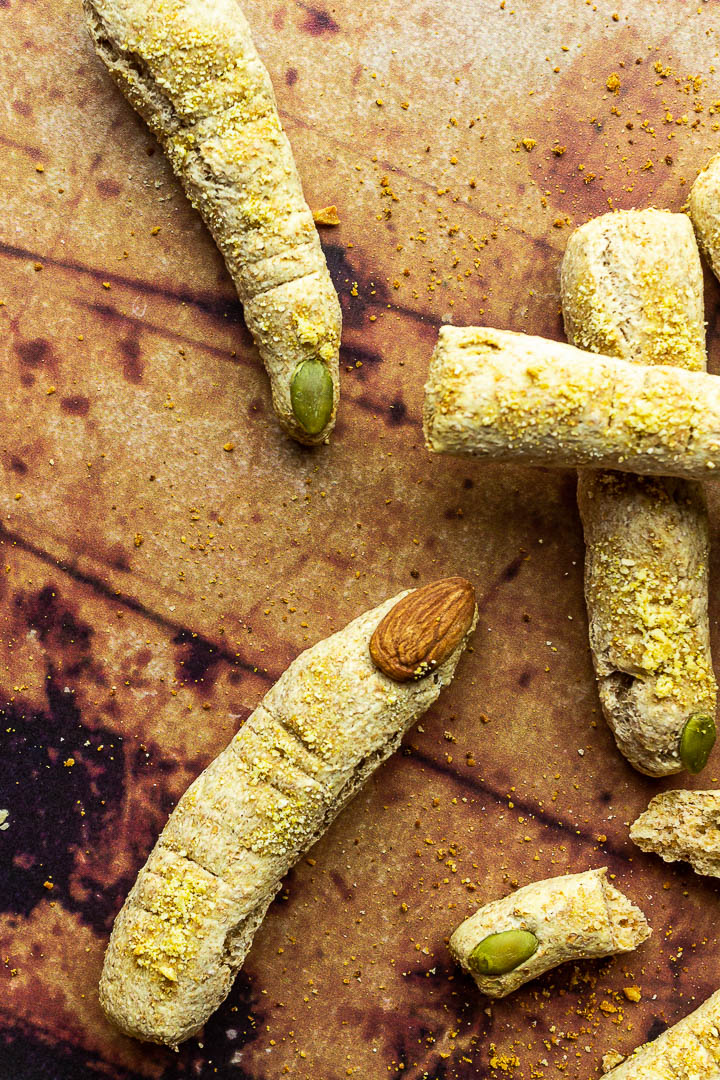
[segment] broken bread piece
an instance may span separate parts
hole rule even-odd
[[[695,231],[699,245],[715,275],[720,281],[720,154],[715,154],[699,174],[693,184],[689,195],[687,209]]]
[[[405,732],[433,704],[452,677],[477,619],[473,586],[455,576],[391,598],[301,654],[280,677],[223,752],[199,776],[178,803],[115,922],[105,958],[100,985],[100,1002],[107,1016],[126,1034],[173,1047],[196,1033],[226,997],[285,874],[316,841],[376,768],[398,747]],[[410,647],[416,677],[399,682],[385,672],[402,659]],[[381,642],[371,655],[371,642],[376,632]]]
[[[491,998],[502,998],[527,982],[565,961],[597,958],[632,951],[650,936],[651,930],[642,912],[606,880],[607,867],[535,882],[506,897],[485,905],[457,927],[449,942],[450,951],[459,964],[471,975],[482,992]]]
[[[606,1074],[608,1080],[720,1080],[720,990],[694,1012],[664,1032],[655,1040],[640,1047],[621,1064]]]
[[[635,821],[630,830],[630,839],[644,851],[658,854],[665,862],[684,861],[689,863],[698,874],[720,878],[720,791],[670,790],[655,796],[644,813]]]

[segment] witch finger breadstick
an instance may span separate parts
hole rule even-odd
[[[322,442],[333,427],[338,398],[338,359],[341,325],[340,304],[330,279],[311,212],[305,201],[289,143],[281,127],[270,78],[255,49],[249,27],[236,0],[84,0],[87,21],[97,51],[117,84],[160,141],[191,202],[199,210],[224,257],[244,308],[245,318],[270,377],[274,408],[284,429],[302,443]]]
[[[720,154],[716,154],[708,163],[695,180],[690,192],[687,208],[695,230],[698,242],[716,277],[720,278]]]
[[[658,854],[665,862],[683,861],[689,863],[698,874],[720,878],[720,790],[675,790],[662,792],[651,800],[646,811],[637,818],[630,830],[630,839],[644,851]]]
[[[227,995],[269,905],[287,871],[316,840],[374,770],[399,746],[403,734],[432,704],[451,679],[477,618],[473,587],[462,578],[450,578],[392,598],[300,655],[288,668],[221,755],[193,783],[175,809],[116,920],[105,958],[99,997],[106,1014],[128,1035],[174,1046],[196,1033]]]
[[[578,874],[566,875],[533,883],[502,899],[494,901],[481,908],[457,927],[449,942],[450,951],[463,968],[471,975],[482,992],[493,998],[502,998],[527,982],[565,961],[597,958],[633,950],[650,936],[651,931],[642,912],[606,880],[606,867]]]
[[[586,540],[585,587],[591,647],[603,711],[622,753],[639,771],[656,776],[703,768],[714,741],[717,688],[712,669],[708,615],[708,517],[699,484],[674,478],[643,478],[626,473],[580,470],[577,494]],[[702,269],[691,225],[687,216],[651,209],[610,213],[586,223],[571,235],[562,265],[561,288],[565,328],[571,343],[582,348],[645,364],[667,364],[698,372],[706,367]],[[688,739],[704,717],[706,731],[702,755],[696,755]]]
[[[487,460],[559,467],[595,466],[637,473],[720,479],[720,377],[664,366],[648,367],[585,352],[565,344],[527,335],[491,329],[443,326],[432,358],[424,405],[424,431],[428,449],[441,453],[474,455]]]
[[[624,1062],[605,1075],[608,1080],[720,1080],[720,990],[694,1012],[664,1032],[652,1042],[641,1047]]]

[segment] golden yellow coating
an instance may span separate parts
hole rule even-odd
[[[205,913],[212,902],[208,896],[209,884],[193,875],[191,864],[172,866],[158,882],[158,887],[146,901],[146,910],[157,917],[143,934],[138,928],[129,936],[129,946],[139,966],[153,970],[171,982],[177,982],[178,972],[183,970],[194,953],[194,944]]]
[[[233,0],[84,0],[88,25],[98,51],[113,78],[159,139],[192,204],[200,211],[224,257],[244,307],[246,321],[270,376],[274,407],[284,428],[301,442],[316,443],[326,439],[334,423],[338,397],[338,359],[341,325],[340,306],[327,269],[312,214],[306,204],[288,140],[282,129],[269,76],[257,54],[246,20]],[[329,376],[328,419],[320,431],[306,431],[292,409],[291,382],[298,365],[310,358],[324,363]]]
[[[644,474],[711,478],[720,465],[720,380],[713,376],[664,366],[645,367],[606,356],[599,356],[537,337],[486,328],[462,328],[442,326],[425,390],[424,427],[427,447],[434,452],[475,455],[489,460],[560,467],[594,466]]]
[[[493,998],[502,998],[534,978],[564,962],[601,957],[632,951],[650,936],[651,931],[642,912],[606,879],[607,868],[600,868],[577,874],[565,875],[532,883],[501,899],[492,901],[479,909],[456,928],[449,943],[451,953],[462,967],[472,976],[481,992]],[[481,974],[473,968],[472,955],[476,947],[490,935],[511,930],[528,931],[538,940],[537,949],[524,963],[500,975]]]
[[[677,1024],[664,1032],[653,1042],[642,1046],[623,1063],[606,1075],[612,1080],[720,1080],[720,990],[699,1008]]]
[[[603,711],[623,754],[640,770],[657,776],[680,771],[679,739],[688,716],[699,711],[714,715],[717,691],[710,654],[707,606],[709,534],[704,500],[698,484],[677,479],[636,477],[625,473],[580,471],[578,497],[586,538],[585,588],[593,658]],[[563,312],[567,334],[573,345],[647,365],[664,364],[699,372],[706,366],[702,271],[692,228],[686,216],[653,209],[609,213],[580,227],[570,237],[561,272]]]

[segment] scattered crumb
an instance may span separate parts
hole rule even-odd
[[[336,226],[340,224],[337,208],[335,205],[331,205],[314,212],[313,217],[316,224],[324,226]]]

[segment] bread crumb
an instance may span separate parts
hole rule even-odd
[[[314,221],[317,225],[328,226],[336,226],[340,224],[340,221],[336,205],[331,205],[314,212],[313,217]]]

